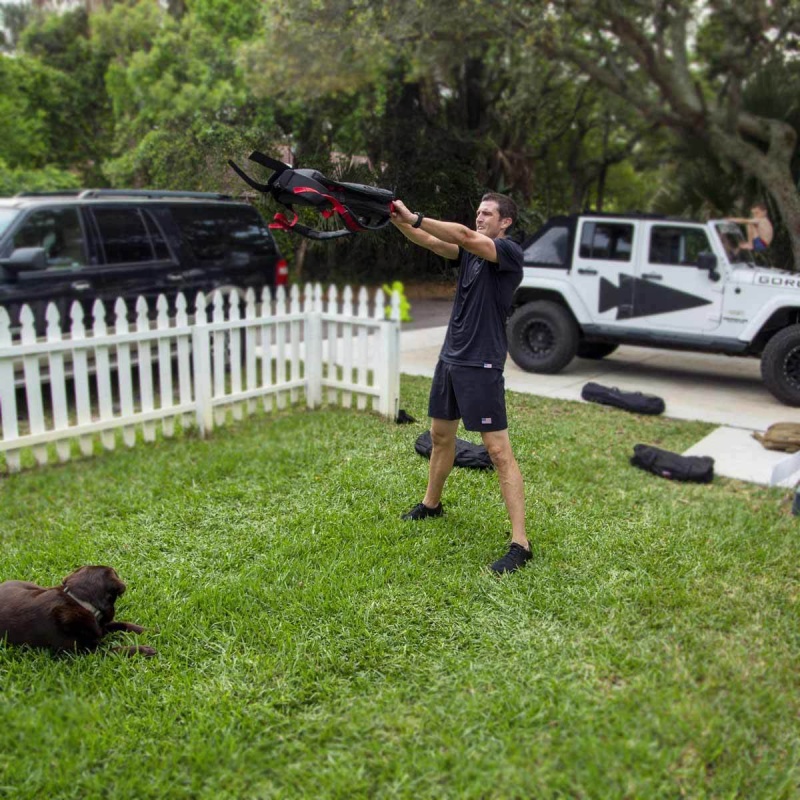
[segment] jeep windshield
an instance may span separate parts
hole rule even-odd
[[[0,208],[0,236],[1,236],[20,212],[19,209],[13,208]]]
[[[737,223],[726,221],[714,222],[714,229],[720,241],[730,263],[742,263],[753,265],[755,264],[752,250],[741,249],[741,245],[746,242],[742,229]]]

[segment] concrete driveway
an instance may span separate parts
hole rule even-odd
[[[589,381],[663,397],[668,417],[716,423],[718,428],[687,451],[688,455],[706,455],[714,457],[716,474],[768,485],[794,486],[800,478],[800,456],[765,450],[752,436],[752,432],[765,430],[771,423],[788,421],[800,423],[800,409],[783,405],[770,394],[761,381],[759,360],[623,346],[607,358],[600,360],[575,359],[564,371],[556,375],[542,375],[524,372],[509,359],[506,366],[506,388],[541,396],[582,402],[580,389]],[[432,377],[446,328],[451,302],[417,300],[411,306],[416,322],[404,324],[401,336],[401,372]]]

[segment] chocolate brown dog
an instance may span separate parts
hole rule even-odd
[[[0,642],[49,649],[55,653],[71,652],[89,652],[96,649],[105,635],[116,631],[143,632],[144,628],[130,622],[114,622],[115,600],[125,592],[126,587],[113,568],[105,566],[82,566],[64,579],[60,587],[45,588],[29,582],[12,580],[0,584]],[[115,651],[130,655],[139,654],[151,656],[157,654],[153,648],[138,645],[114,647]]]

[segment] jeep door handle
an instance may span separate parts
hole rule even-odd
[[[654,280],[663,280],[663,275],[656,273],[644,273],[641,277],[645,279]]]
[[[83,280],[85,281],[76,281],[71,284],[72,289],[79,291],[85,291],[91,288],[91,282]]]
[[[584,275],[596,275],[598,274],[597,270],[592,269],[580,268],[577,270],[579,274]]]

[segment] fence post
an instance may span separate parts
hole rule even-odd
[[[17,416],[16,394],[13,359],[0,357],[0,415],[2,422],[2,430],[3,442],[7,443],[17,439],[19,435]],[[12,344],[11,327],[11,320],[5,308],[0,305],[0,348],[10,348]],[[20,470],[20,456],[18,451],[7,450],[5,456],[9,472],[16,472]]]
[[[39,355],[23,355],[23,364],[28,417],[30,433],[35,435],[45,433],[44,405],[43,403],[41,373]],[[35,345],[37,340],[34,315],[30,307],[26,303],[20,311],[20,340],[22,345]],[[42,466],[48,463],[48,454],[46,445],[38,445],[33,448],[34,457],[38,465]]]
[[[95,346],[95,362],[99,417],[102,422],[110,421],[114,419],[111,380],[111,374],[109,345]],[[103,302],[98,297],[92,306],[93,324],[92,331],[94,339],[103,338],[107,335],[106,312]],[[101,441],[104,448],[110,450],[114,450],[116,439],[114,430],[103,430],[101,434]]]
[[[92,423],[91,399],[89,379],[88,352],[86,346],[86,330],[84,322],[84,311],[80,302],[76,300],[72,304],[70,311],[71,325],[70,338],[74,345],[72,352],[74,390],[75,394],[77,423],[80,427]],[[93,441],[91,436],[80,436],[79,441],[80,452],[85,456],[91,455],[93,451]]]
[[[213,429],[213,416],[211,380],[210,334],[207,327],[206,306],[206,300],[203,293],[199,292],[196,298],[195,307],[195,324],[192,331],[192,358],[194,370],[194,380],[196,415],[196,419],[200,435],[203,437]]]
[[[386,407],[385,416],[393,420],[397,418],[399,411],[400,389],[400,295],[398,291],[394,290],[391,295],[390,314],[390,319],[383,323],[385,332],[386,394]]]
[[[377,409],[380,414],[384,416],[388,415],[388,366],[386,360],[389,324],[387,320],[385,302],[385,297],[382,287],[377,287],[374,297],[374,303],[373,316],[377,323],[374,338],[375,345],[372,350],[372,368],[374,379],[374,383],[378,388],[378,395],[373,402],[373,409]]]
[[[70,428],[64,361],[64,355],[62,351],[57,350],[50,353],[48,358],[52,411],[52,426],[54,431],[66,431]],[[59,343],[62,339],[61,326],[61,317],[55,304],[51,302],[47,306],[45,314],[47,342]],[[56,449],[60,462],[66,462],[70,457],[71,444],[68,440],[56,442]]]
[[[322,394],[322,292],[321,286],[318,282],[312,289],[311,285],[306,286],[305,305],[304,311],[305,319],[305,367],[304,372],[307,407],[312,409],[321,406]]]

